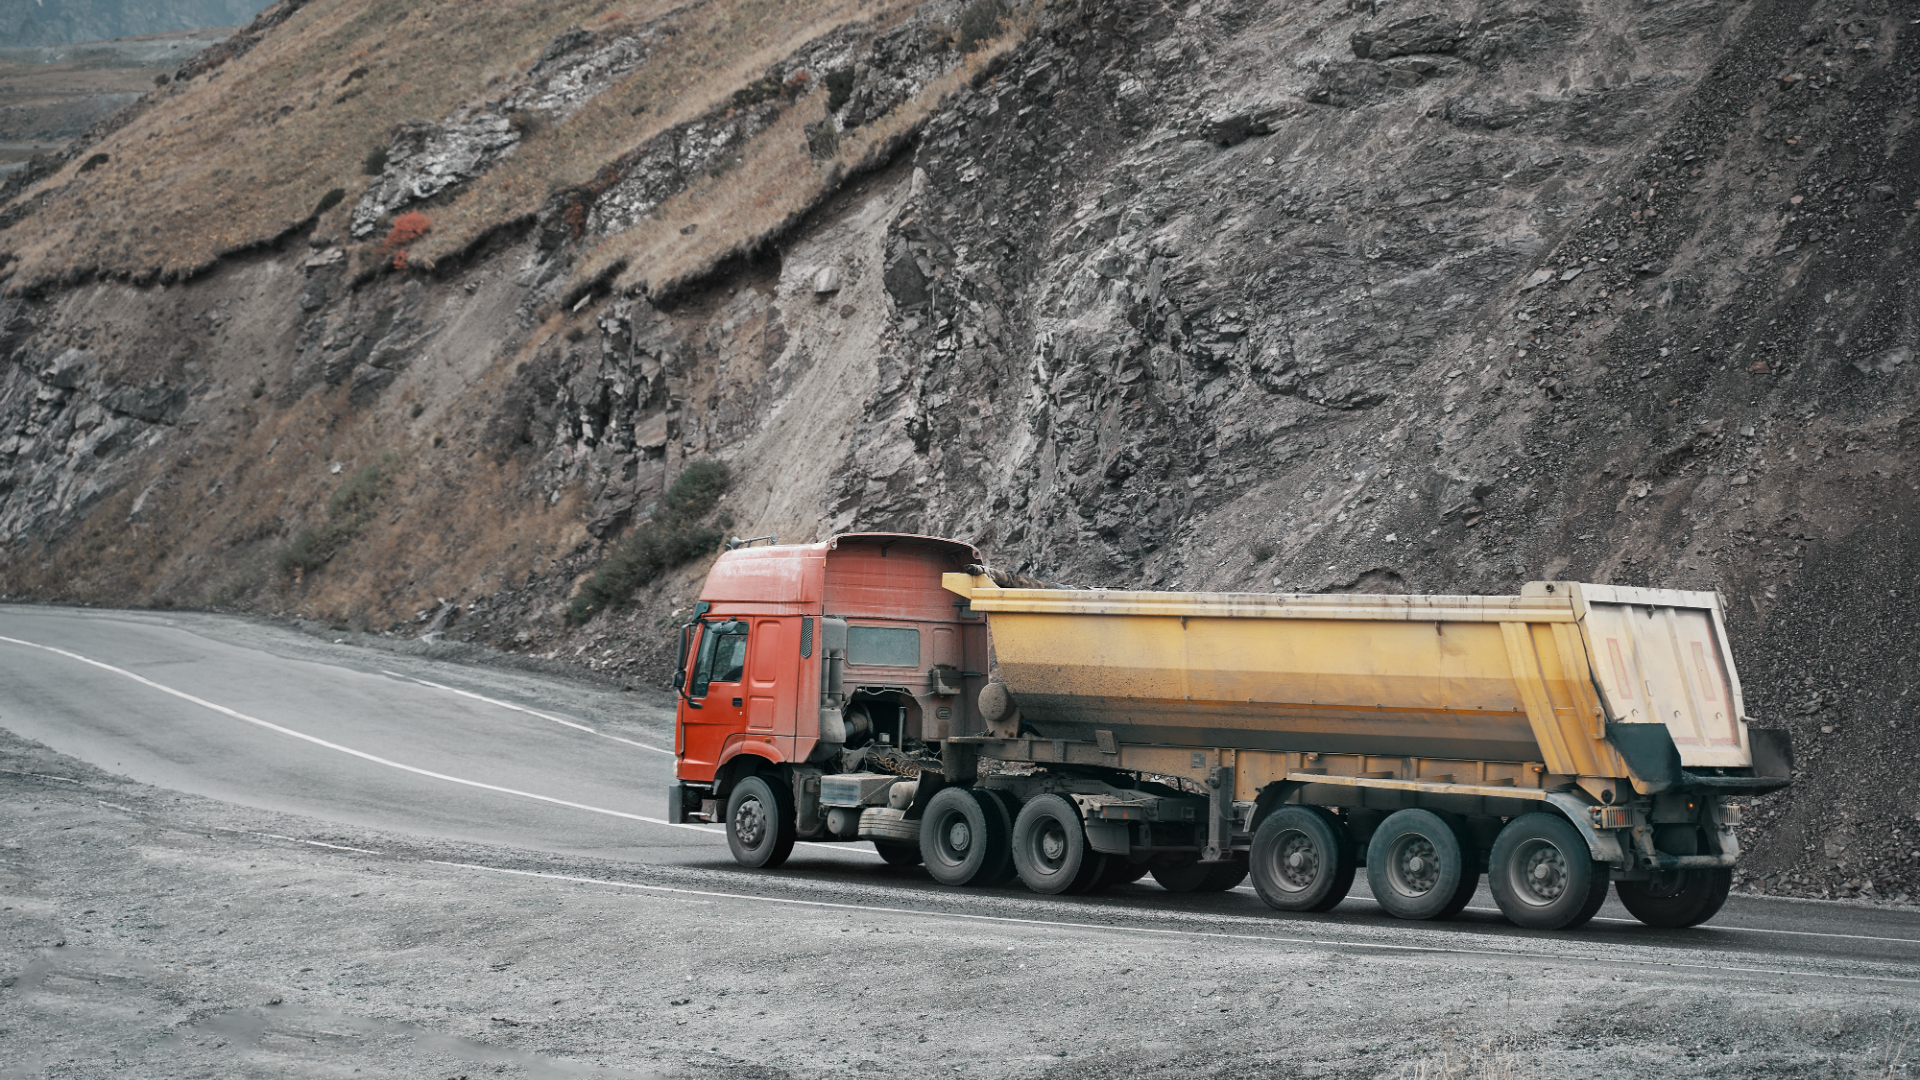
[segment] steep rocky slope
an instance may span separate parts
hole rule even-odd
[[[496,57],[492,86],[393,130],[375,169],[314,214],[198,242],[206,259],[151,255],[141,210],[112,245],[86,235],[78,201],[141,188],[123,162],[140,121],[100,141],[103,180],[71,163],[14,193],[5,220],[0,526],[10,538],[0,589],[59,600],[293,609],[376,630],[444,633],[658,679],[670,621],[704,567],[690,566],[584,628],[565,624],[565,602],[611,541],[642,520],[686,461],[716,456],[735,471],[723,513],[737,533],[806,540],[854,528],[914,529],[970,539],[999,563],[1065,582],[1176,588],[1502,592],[1538,576],[1723,590],[1752,714],[1795,731],[1804,776],[1792,793],[1756,803],[1749,888],[1821,895],[1920,895],[1920,796],[1904,770],[1915,744],[1917,450],[1913,239],[1920,197],[1914,25],[1904,5],[1826,1],[1324,3],[1058,4],[1018,17],[988,50],[960,51],[969,4],[821,15],[667,123],[576,128],[601,158],[574,152],[564,182],[534,183],[564,135],[692,36],[608,9],[521,57]],[[378,504],[324,566],[283,573],[278,556],[355,477]],[[287,16],[226,70],[256,80],[276,40],[336,16],[319,3]],[[148,124],[186,125],[215,78],[203,72],[144,106]],[[438,230],[399,235],[394,214],[411,210]]]

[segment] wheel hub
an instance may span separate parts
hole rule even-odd
[[[1065,833],[1057,828],[1049,828],[1042,835],[1040,839],[1040,850],[1046,861],[1050,863],[1057,863],[1064,859],[1067,848]]]
[[[1400,893],[1410,896],[1421,896],[1433,890],[1438,883],[1440,864],[1432,843],[1423,837],[1414,834],[1401,840],[1392,863],[1392,882]]]
[[[741,803],[736,812],[735,819],[736,832],[743,844],[750,848],[758,846],[764,837],[766,826],[764,810],[758,799],[748,798]]]
[[[1299,833],[1290,833],[1283,838],[1279,846],[1280,870],[1276,877],[1283,888],[1296,891],[1310,887],[1319,876],[1321,865],[1321,853],[1308,837]]]
[[[1565,857],[1558,847],[1543,840],[1532,840],[1514,855],[1513,878],[1516,892],[1527,902],[1542,906],[1552,904],[1561,898],[1571,886],[1570,871]]]
[[[970,829],[964,820],[958,820],[953,823],[948,832],[948,843],[952,850],[958,853],[964,853],[969,850],[971,839]]]

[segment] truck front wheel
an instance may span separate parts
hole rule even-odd
[[[1055,794],[1044,794],[1029,800],[1021,809],[1013,828],[1013,855],[1019,876],[1036,894],[1085,893],[1100,883],[1108,856],[1091,850],[1078,811],[1070,801]]]
[[[1730,867],[1670,872],[1646,881],[1622,881],[1615,884],[1620,901],[1636,919],[1647,925],[1662,928],[1686,928],[1705,922],[1720,910],[1730,893],[1732,874]]]
[[[1255,887],[1262,900],[1275,909],[1285,911],[1322,912],[1332,909],[1346,897],[1356,873],[1356,861],[1344,825],[1324,811],[1307,806],[1282,807],[1265,818],[1252,840],[1250,862]]]
[[[1573,824],[1555,813],[1537,812],[1514,817],[1498,834],[1489,854],[1489,886],[1502,913],[1516,925],[1530,929],[1557,930],[1577,928],[1590,920],[1604,902],[1609,876],[1608,865],[1592,861],[1588,846]]]
[[[734,787],[727,804],[727,837],[730,849],[737,862],[748,867],[777,868],[789,858],[796,840],[794,813],[784,789],[757,775],[744,778]]]

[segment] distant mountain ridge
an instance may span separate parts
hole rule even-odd
[[[48,46],[246,23],[269,4],[260,0],[0,0],[0,42],[17,46]]]

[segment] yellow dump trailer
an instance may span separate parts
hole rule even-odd
[[[1558,582],[1531,582],[1517,596],[1261,595],[1002,588],[984,571],[944,575],[943,586],[988,620],[997,674],[978,699],[986,733],[960,740],[988,759],[1193,779],[1207,791],[1201,861],[1227,868],[1248,858],[1257,888],[1274,906],[1310,910],[1343,896],[1354,867],[1364,863],[1381,905],[1405,917],[1442,917],[1463,906],[1483,870],[1507,915],[1531,926],[1570,926],[1590,918],[1611,879],[1635,915],[1668,926],[1702,921],[1723,902],[1738,852],[1732,796],[1783,787],[1791,770],[1784,733],[1749,728],[1717,594]],[[1092,830],[1111,832],[1107,808],[1079,801]]]

